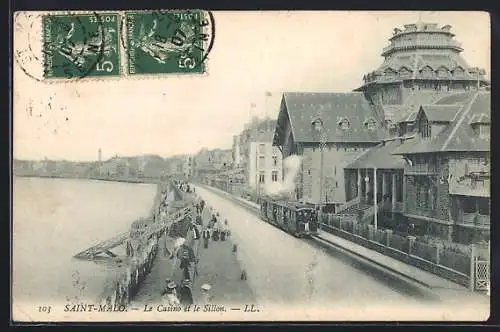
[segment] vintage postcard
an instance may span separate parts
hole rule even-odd
[[[14,12],[13,72],[12,320],[16,322],[119,322],[328,321],[485,321],[490,316],[490,17],[486,12],[248,11],[166,10],[122,10],[100,11]]]

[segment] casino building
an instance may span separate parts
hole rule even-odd
[[[285,93],[282,99],[273,144],[281,148],[284,158],[291,154],[301,155],[303,160],[297,181],[296,199],[317,204],[330,213],[358,215],[359,222],[374,223],[376,213],[380,227],[396,228],[409,223],[415,224],[418,232],[449,240],[470,243],[489,236],[489,161],[490,93],[484,70],[469,66],[461,55],[462,47],[454,38],[450,25],[439,26],[433,23],[406,24],[402,29],[396,28],[382,52],[383,62],[377,69],[364,75],[362,85],[353,92],[329,94],[319,93]]]

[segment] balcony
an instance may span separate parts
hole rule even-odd
[[[455,195],[460,195],[480,197],[490,197],[490,179],[479,180],[477,181],[471,178],[467,178],[463,179],[458,179],[461,181],[451,181],[449,184],[449,193]]]
[[[406,167],[404,173],[410,175],[431,175],[438,174],[438,170],[436,166],[427,164],[416,164],[418,165],[408,166]]]
[[[431,40],[417,40],[415,41],[397,41],[390,45],[383,48],[382,56],[383,56],[394,51],[403,49],[408,48],[451,48],[459,51],[463,50],[461,43],[457,42],[454,40],[441,41]]]
[[[473,213],[464,213],[461,221],[457,222],[458,225],[466,227],[488,228],[490,227],[490,216],[488,215],[482,215],[475,212]]]

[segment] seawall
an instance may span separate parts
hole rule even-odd
[[[161,182],[161,180],[157,178],[146,178],[124,177],[113,177],[91,176],[76,176],[60,174],[46,174],[24,173],[15,172],[12,174],[16,177],[25,177],[48,178],[60,179],[91,180],[102,181],[117,182],[134,183],[138,183],[157,184]]]
[[[102,292],[98,300],[101,304],[106,304],[113,307],[126,306],[137,291],[140,284],[149,272],[151,268],[158,249],[158,241],[159,235],[154,234],[143,241],[141,248],[137,251],[136,255],[122,264],[122,266],[117,268],[117,272],[110,276],[109,280],[105,282]],[[157,183],[156,194],[148,217],[140,219],[147,221],[151,225],[157,221],[159,216],[159,208],[162,197],[162,192],[168,188],[168,184],[162,183]]]
[[[116,273],[114,278],[110,278],[110,281],[106,283],[102,294],[99,299],[100,304],[106,304],[113,307],[127,306],[137,293],[141,284],[150,272],[158,252],[159,240],[164,233],[165,228],[160,226],[156,227],[160,222],[160,206],[164,191],[174,190],[178,191],[173,184],[167,183],[158,183],[155,199],[148,218],[144,219],[147,222],[146,233],[149,227],[154,228],[150,235],[141,238],[139,247],[133,257],[125,262],[120,270]],[[171,202],[169,208],[169,214],[176,214],[179,210],[192,203],[193,198],[188,195],[182,195],[182,201]]]

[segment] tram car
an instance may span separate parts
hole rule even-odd
[[[318,215],[314,205],[304,203],[280,201],[274,200],[268,198],[261,200],[260,209],[261,218],[270,223],[297,237],[309,237],[318,234]]]

